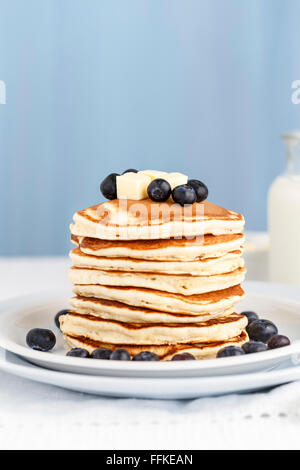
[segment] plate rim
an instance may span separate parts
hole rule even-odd
[[[10,352],[7,353],[16,357],[25,364],[15,364],[5,359],[6,351],[0,347],[0,370],[18,377],[33,381],[63,388],[70,390],[77,390],[69,386],[75,382],[79,385],[78,392],[81,384],[85,385],[85,389],[87,389],[86,382],[92,385],[100,384],[100,387],[105,389],[108,385],[114,386],[126,384],[144,386],[151,384],[153,390],[153,385],[158,386],[167,386],[173,383],[180,383],[181,387],[191,384],[206,387],[212,384],[218,387],[224,383],[229,383],[233,386],[240,384],[240,391],[251,390],[257,390],[267,387],[286,384],[300,380],[300,365],[289,367],[283,369],[268,371],[250,372],[242,374],[235,374],[215,376],[193,377],[126,377],[112,376],[88,375],[77,373],[65,372],[48,369],[39,366],[28,362],[22,357]],[[60,383],[49,381],[49,378],[58,379]],[[150,395],[146,393],[144,399],[148,399]],[[225,393],[238,393],[238,387],[235,392],[224,392]],[[105,390],[99,392],[105,396]],[[172,397],[167,399],[180,399]],[[204,396],[200,392],[198,396]],[[120,397],[124,396],[121,392]],[[219,394],[222,395],[221,389]],[[192,393],[192,396],[197,396]],[[257,387],[254,385],[258,383]],[[64,381],[68,382],[63,384]]]
[[[183,364],[178,361],[143,362],[121,361],[110,361],[98,359],[88,362],[87,370],[109,370],[112,372],[122,370],[122,372],[159,372],[194,371],[201,372],[202,370],[225,369],[234,366],[248,365],[255,362],[256,363],[283,358],[300,353],[300,340],[296,340],[289,346],[282,348],[262,352],[258,355],[248,355],[237,357],[222,358],[222,362],[220,364],[220,358],[197,360],[199,361],[185,361]],[[82,358],[68,357],[60,355],[55,355],[50,352],[42,352],[33,350],[26,346],[21,345],[6,338],[2,329],[0,331],[0,347],[29,360],[36,362],[66,365],[72,367],[83,368]],[[53,291],[49,291],[36,295],[32,294],[27,296],[23,296],[0,302],[0,322],[4,319],[14,314],[21,314],[23,309],[32,307],[36,309],[40,308],[50,301],[57,302],[59,297],[63,299],[65,290],[57,289]],[[272,295],[258,292],[250,288],[250,292],[254,296],[266,298],[270,297],[274,300],[283,302],[294,307],[297,305],[300,313],[300,300],[291,299],[276,295]],[[273,284],[254,281],[254,289],[257,284],[263,285],[267,284],[270,289]],[[26,305],[22,307],[21,306],[25,301]]]

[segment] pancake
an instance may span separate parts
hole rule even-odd
[[[242,215],[230,210],[225,209],[207,201],[183,207],[175,203],[170,199],[163,203],[154,202],[148,199],[138,201],[114,199],[88,208],[75,213],[73,219],[75,223],[70,226],[72,235],[109,240],[167,239],[173,237],[193,237],[206,234],[220,235],[221,234],[242,233],[244,225],[244,219]]]
[[[97,341],[94,341],[82,336],[73,336],[65,335],[64,337],[69,347],[74,348],[83,348],[87,350],[91,353],[94,350],[101,347],[113,350],[121,348],[126,348],[129,353],[132,357],[141,352],[146,350],[157,354],[161,360],[167,361],[171,359],[175,354],[187,352],[192,354],[197,359],[210,359],[216,357],[219,350],[227,346],[233,345],[236,346],[241,346],[249,340],[246,332],[242,331],[243,332],[239,335],[226,341],[207,342],[191,344],[163,345],[142,345],[138,346],[134,345],[114,344],[105,343]]]
[[[69,277],[71,282],[76,285],[102,285],[126,287],[137,287],[158,290],[170,293],[181,294],[187,296],[215,291],[228,288],[239,284],[244,281],[245,273],[245,268],[239,268],[232,272],[210,276],[201,276],[179,275],[134,272],[112,271],[103,271],[95,269],[72,267],[69,272]]]
[[[77,313],[94,315],[106,319],[110,319],[124,322],[147,323],[186,323],[201,322],[224,315],[228,315],[234,311],[232,307],[223,312],[223,311],[209,314],[204,312],[198,315],[190,315],[174,313],[170,313],[153,310],[146,308],[130,306],[120,302],[101,299],[82,297],[78,296],[70,299],[70,303],[72,307]]]
[[[117,287],[98,285],[73,285],[73,292],[79,296],[100,298],[101,299],[118,301],[130,305],[152,309],[172,313],[180,313],[192,315],[197,315],[205,313],[216,313],[221,312],[231,307],[244,298],[244,292],[240,285],[234,287],[213,292],[189,296],[185,296],[180,294],[175,294],[143,288]]]
[[[83,336],[92,340],[116,344],[151,345],[186,343],[192,343],[216,341],[225,341],[233,337],[240,335],[242,331],[248,325],[248,320],[246,316],[234,313],[204,322],[184,324],[146,323],[128,323],[105,319],[91,315],[83,315],[75,312],[71,312],[60,317],[60,328],[63,333],[70,336]]]
[[[148,240],[114,241],[92,238],[85,236],[77,236],[71,233],[71,241],[80,247],[81,252],[92,255],[101,257],[118,258],[130,258],[146,260],[177,261],[192,261],[202,259],[221,257],[233,251],[241,251],[244,243],[244,235],[240,233],[238,234],[226,234],[214,236],[209,234],[191,239],[184,238],[178,239],[173,238],[169,239],[153,240]]]
[[[245,329],[248,322],[247,317],[235,313],[235,304],[243,298],[244,292],[240,285],[245,275],[244,261],[241,257],[244,243],[244,217],[236,212],[228,210],[206,201],[182,207],[170,199],[162,204],[146,199],[137,201],[116,199],[93,206],[75,213],[71,227],[71,241],[78,246],[69,253],[74,265],[70,270],[70,277],[76,297],[71,299],[72,310],[66,315],[60,317],[61,329],[68,344],[74,347],[83,347],[90,351],[99,347],[117,348],[124,347],[133,355],[145,350],[156,352],[162,360],[168,360],[178,352],[191,352],[197,359],[215,357],[218,350],[231,344],[242,345],[248,338]]]
[[[210,258],[200,261],[159,261],[145,260],[130,258],[113,258],[93,256],[85,254],[78,247],[70,252],[70,257],[75,267],[93,268],[107,271],[148,272],[172,274],[206,275],[210,275],[227,273],[244,266],[244,261],[241,257],[241,251],[237,251],[226,254],[220,258]]]

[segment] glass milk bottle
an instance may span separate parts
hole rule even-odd
[[[271,186],[268,197],[268,221],[270,237],[270,280],[274,282],[286,283],[300,286],[300,131],[282,135],[287,147],[287,165],[286,172],[278,177],[276,179]]]

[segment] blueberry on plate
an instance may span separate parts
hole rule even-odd
[[[55,320],[55,324],[60,330],[60,324],[59,319],[60,317],[69,313],[69,310],[67,309],[63,309],[65,310],[61,310],[55,315],[54,322]]]
[[[85,358],[89,358],[90,356],[89,352],[85,349],[81,348],[73,348],[67,352],[66,356],[76,357]]]
[[[128,361],[130,360],[130,356],[127,350],[122,348],[121,348],[113,351],[110,357],[110,360],[115,360]]]
[[[260,341],[264,343],[267,343],[270,338],[278,333],[278,330],[275,324],[268,320],[262,319],[258,319],[253,321],[246,327],[246,330],[251,340],[258,341]]]
[[[171,187],[169,183],[165,180],[161,178],[156,178],[158,179],[155,179],[148,185],[147,192],[150,199],[156,202],[163,202],[170,198],[171,192]]]
[[[253,311],[245,311],[241,312],[241,315],[243,315],[247,317],[248,321],[248,325],[250,325],[251,322],[255,320],[259,319],[259,318],[258,314]]]
[[[132,360],[135,361],[159,361],[159,359],[158,355],[152,352],[147,351],[143,351],[134,356]]]
[[[195,358],[191,353],[185,352],[183,353],[179,353],[173,356],[171,360],[174,361],[192,360],[195,360]]]
[[[178,186],[173,189],[172,193],[172,197],[175,203],[177,203],[183,206],[193,204],[196,200],[196,193],[193,187],[187,184],[183,184]]]
[[[290,345],[290,341],[289,338],[283,335],[275,335],[269,339],[267,345],[269,349],[275,349]]]
[[[44,352],[49,351],[54,347],[56,343],[56,339],[55,335],[51,330],[47,329],[38,328],[34,328],[29,331],[26,336],[26,342],[29,347],[35,350]]]
[[[116,177],[120,175],[116,173],[111,173],[101,182],[100,186],[100,190],[105,198],[112,200],[117,198],[117,190]]]
[[[233,346],[228,346],[223,348],[219,350],[217,354],[217,358],[228,357],[233,356],[237,356],[244,355],[245,353],[243,349],[239,347],[235,346],[231,345]]]
[[[111,350],[107,348],[98,348],[92,351],[91,356],[94,359],[102,359],[109,360],[112,353],[112,350]]]
[[[246,354],[250,354],[260,352],[262,352],[267,350],[267,346],[265,343],[257,341],[250,341],[248,342],[243,344],[242,348]]]
[[[190,179],[192,180],[188,180],[187,184],[190,186],[192,186],[195,191],[196,195],[196,202],[201,202],[207,199],[208,195],[208,189],[206,185],[202,182],[198,180],[194,179]]]
[[[125,174],[130,172],[131,173],[138,173],[138,170],[130,168],[130,169],[125,170],[122,174]]]

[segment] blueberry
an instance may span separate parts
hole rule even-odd
[[[217,358],[228,357],[233,356],[237,356],[244,355],[245,353],[243,349],[239,347],[235,346],[231,345],[233,346],[228,346],[223,348],[219,350],[217,354]]]
[[[85,358],[89,358],[90,356],[89,352],[85,349],[81,348],[73,348],[67,352],[66,356],[76,357]]]
[[[190,179],[192,180],[188,180],[187,184],[190,186],[192,186],[195,191],[196,195],[196,202],[201,202],[208,198],[208,189],[206,185],[202,182],[198,180],[194,179]]]
[[[141,352],[135,356],[134,356],[132,360],[135,361],[159,361],[159,357],[155,353],[147,351],[143,351]]]
[[[152,180],[147,189],[148,195],[150,199],[156,202],[161,202],[165,201],[170,197],[171,193],[171,186],[166,180],[159,178]]]
[[[54,347],[56,343],[56,339],[55,335],[50,329],[35,328],[30,330],[27,334],[26,338],[26,342],[29,347],[35,350],[45,352],[50,350]]]
[[[180,353],[173,356],[171,360],[174,361],[192,360],[195,360],[195,357],[191,354],[187,352],[183,353]]]
[[[246,316],[248,320],[248,324],[249,326],[251,322],[252,324],[252,321],[259,319],[258,313],[257,315],[254,311],[244,311],[240,314]]]
[[[269,349],[274,349],[279,348],[290,345],[290,341],[289,338],[283,335],[275,335],[270,338],[267,344]]]
[[[92,351],[91,356],[93,359],[106,359],[106,360],[110,359],[111,353],[112,355],[112,350],[111,350],[107,348],[98,348]]]
[[[134,169],[128,169],[126,170],[121,174],[125,174],[130,172],[133,173],[138,173],[138,170]]]
[[[55,315],[54,322],[55,320],[55,324],[60,330],[60,324],[59,320],[60,316],[65,315],[69,313],[69,310],[67,309],[63,309],[65,310],[61,310]]]
[[[116,177],[120,175],[116,173],[111,173],[102,181],[100,185],[100,189],[104,197],[110,200],[116,199],[117,197],[117,190]]]
[[[196,193],[193,187],[188,185],[189,184],[185,184],[177,186],[173,189],[172,194],[172,195],[174,202],[179,204],[183,206],[187,204],[193,204],[196,200]]]
[[[110,360],[117,360],[126,361],[130,360],[130,356],[127,350],[122,348],[121,349],[117,349],[113,351],[110,357]]]
[[[257,341],[249,341],[242,346],[242,348],[246,354],[249,354],[258,352],[262,352],[267,350],[267,347],[265,343]]]
[[[277,335],[278,331],[277,327],[270,321],[269,320],[261,319],[260,319],[252,321],[246,328],[248,334],[250,338],[251,339],[255,341],[260,341],[264,343],[268,343],[267,342],[272,336]]]

